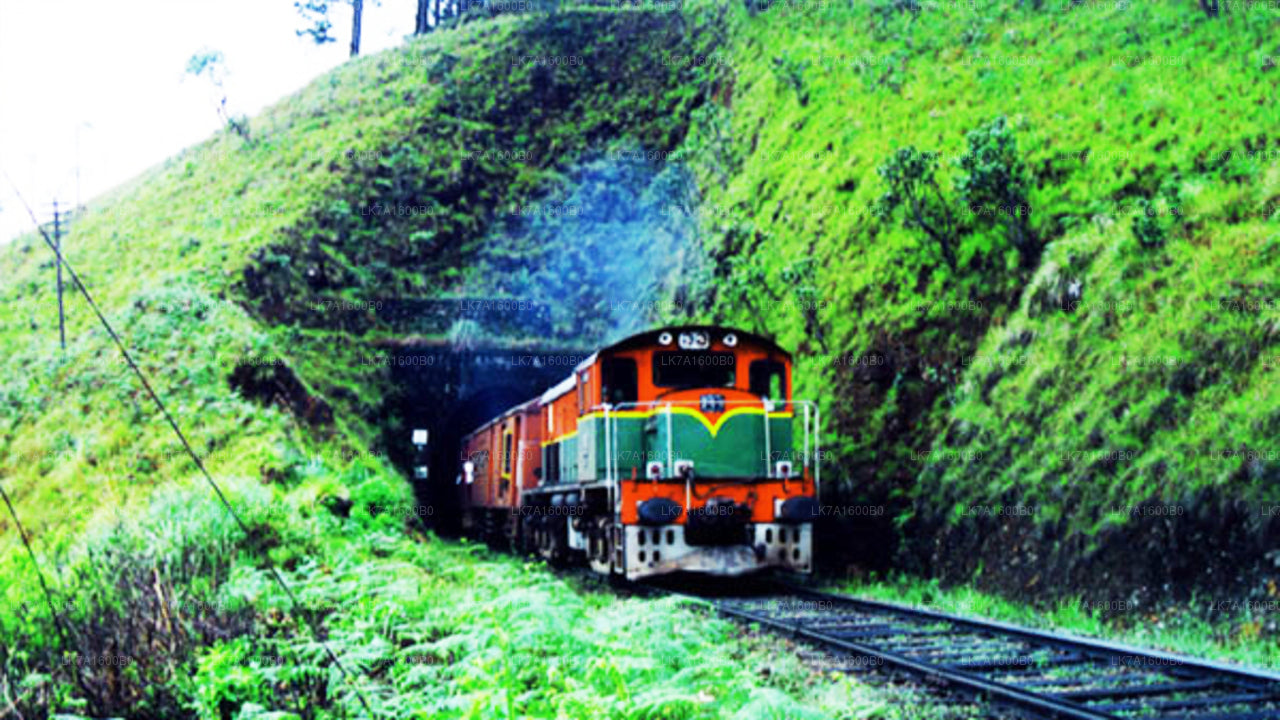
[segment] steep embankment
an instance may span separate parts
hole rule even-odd
[[[359,688],[380,717],[695,715],[708,703],[722,712],[801,714],[795,697],[810,682],[799,667],[763,682],[735,645],[692,633],[701,618],[664,608],[650,614],[667,628],[630,623],[639,612],[588,597],[515,559],[484,559],[406,531],[431,507],[418,504],[377,443],[391,386],[387,366],[364,361],[376,342],[398,332],[378,311],[392,300],[475,295],[556,301],[555,336],[579,339],[578,304],[600,302],[589,286],[528,284],[529,272],[547,279],[555,251],[506,283],[467,274],[505,260],[495,241],[509,225],[569,244],[553,227],[564,214],[542,200],[578,178],[634,177],[641,196],[660,192],[656,162],[682,142],[692,111],[709,97],[703,69],[661,61],[673,48],[689,54],[719,41],[713,13],[579,7],[565,3],[556,11],[470,23],[343,66],[250,121],[248,135],[222,133],[93,203],[74,220],[65,252],[231,501],[243,527],[223,511],[79,297],[68,297],[67,353],[58,350],[52,261],[37,237],[23,237],[0,250],[0,476],[31,536],[55,604],[51,609],[5,513],[0,530],[0,713],[139,717],[256,717],[273,710],[304,718],[355,716]],[[296,605],[273,585],[267,559],[286,576],[302,602]],[[344,678],[310,633],[317,627],[349,672]],[[586,645],[578,630],[598,624]]]
[[[696,139],[705,146],[700,175],[721,316],[762,330],[803,351],[807,369],[798,389],[826,397],[842,499],[852,504],[834,547],[852,548],[851,560],[900,563],[1014,593],[1171,593],[1199,585],[1265,595],[1274,574],[1275,502],[1280,404],[1277,386],[1280,153],[1274,12],[1257,7],[1210,20],[1192,3],[1050,3],[1039,10],[1007,3],[887,3],[780,4],[753,17],[737,16],[732,51],[714,58],[734,84]],[[940,153],[934,175],[899,187],[896,205],[882,167],[907,146]],[[913,220],[906,193],[914,193],[935,236]],[[883,539],[896,531],[904,551],[895,556]]]
[[[488,292],[491,296],[556,300],[558,337],[580,338],[574,315],[584,286],[522,287],[519,276],[484,284],[466,277],[501,228],[529,221],[557,223],[563,213],[540,202],[582,163],[597,157],[643,158],[672,151],[687,132],[690,112],[707,98],[701,69],[661,61],[665,52],[717,43],[711,15],[584,9],[475,23],[347,64],[252,120],[248,139],[227,132],[167,162],[87,208],[74,223],[66,254],[166,398],[216,474],[291,480],[308,464],[342,468],[376,438],[388,384],[386,367],[361,361],[376,338],[395,332],[377,313],[391,299]],[[0,425],[6,438],[0,467],[32,531],[77,526],[114,492],[113,505],[192,470],[77,297],[69,298],[68,352],[59,354],[49,251],[33,236],[3,248],[0,314],[5,382],[0,388]]]
[[[251,121],[248,138],[224,133],[94,203],[75,223],[67,252],[218,476],[235,488],[265,487],[290,510],[258,513],[244,553],[270,552],[294,564],[332,516],[403,527],[405,517],[377,518],[377,506],[405,501],[404,486],[370,453],[390,388],[386,368],[360,362],[371,343],[398,332],[377,310],[387,300],[455,295],[516,296],[552,307],[551,335],[584,343],[658,316],[689,315],[742,324],[799,350],[797,394],[824,399],[840,508],[822,547],[859,563],[907,565],[1016,592],[1125,591],[1215,585],[1231,558],[1244,591],[1264,593],[1276,516],[1259,512],[1276,480],[1276,224],[1276,18],[1260,11],[1207,20],[1193,5],[1075,4],[1045,8],[899,3],[784,3],[754,13],[737,4],[619,10],[577,8],[476,23],[348,64]],[[0,339],[5,349],[0,397],[0,473],[50,557],[84,544],[71,533],[101,509],[107,524],[141,504],[153,488],[194,472],[77,299],[71,299],[68,355],[57,352],[51,261],[33,237],[0,251]],[[38,607],[35,588],[12,584],[4,599]],[[942,154],[931,177],[928,157],[893,155],[906,146]],[[0,576],[30,572],[7,553]],[[38,609],[24,621],[54,633]],[[300,513],[307,529],[283,524]]]

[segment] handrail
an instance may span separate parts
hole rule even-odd
[[[809,448],[810,442],[809,438],[811,417],[810,406],[804,405],[804,442],[802,454],[801,485],[802,488],[807,487],[810,476],[809,470],[810,466]],[[784,492],[787,490],[784,485]]]
[[[615,412],[631,409],[650,409],[669,406],[682,406],[701,407],[701,400],[667,400],[640,401],[610,404],[610,408]],[[776,413],[780,407],[785,410],[789,406],[810,406],[816,409],[817,403],[811,400],[771,400]],[[752,400],[726,400],[722,403],[727,406],[736,405],[761,406],[764,399],[754,399]],[[604,404],[588,408],[588,413],[603,410]]]
[[[766,399],[762,401],[763,408],[764,432],[764,449],[765,477],[771,479],[773,476],[772,467],[770,419],[769,413],[772,404],[770,400]]]
[[[766,423],[766,477],[772,478],[771,434],[768,430],[771,413],[780,411],[772,405],[779,401],[782,411],[799,407],[804,411],[803,469],[808,469],[812,460],[815,501],[820,501],[821,467],[821,429],[820,408],[815,400],[794,400],[776,401],[763,398],[750,400],[724,400],[725,406],[763,406]],[[617,413],[627,410],[649,409],[654,410],[661,409],[666,418],[667,428],[667,477],[675,477],[674,460],[674,436],[672,430],[672,406],[701,408],[701,400],[654,400],[612,404],[606,403],[590,408],[588,412],[603,411],[606,417],[606,476],[611,484],[618,481],[612,470],[617,468],[612,450],[616,447],[615,437]],[[686,507],[691,499],[691,489],[688,489]],[[809,444],[812,436],[812,452]]]
[[[611,442],[612,436],[610,418],[610,405],[607,403],[603,404],[604,414],[605,466],[605,472],[606,480],[609,485],[609,501],[611,513],[616,511],[616,482],[612,468],[613,446]]]
[[[820,420],[820,412],[815,404],[814,411],[814,433],[815,451],[816,455],[814,464],[815,468],[814,487],[815,504],[821,507],[820,485],[821,459],[821,454],[820,445],[821,441]]]

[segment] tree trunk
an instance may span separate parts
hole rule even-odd
[[[415,35],[420,35],[425,34],[430,31],[431,0],[417,0],[417,12],[415,24]]]
[[[362,13],[363,7],[363,0],[352,0],[353,8],[353,23],[351,41],[350,56],[354,57],[359,55]]]

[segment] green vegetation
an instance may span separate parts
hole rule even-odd
[[[405,521],[419,509],[401,478],[373,454],[388,374],[358,361],[376,339],[394,333],[374,313],[376,299],[456,292],[483,233],[524,221],[520,208],[547,203],[564,171],[641,174],[655,207],[669,182],[646,158],[650,148],[668,149],[682,137],[701,69],[657,62],[654,47],[683,47],[700,20],[662,13],[567,9],[555,15],[499,19],[416,41],[405,49],[352,63],[253,120],[253,142],[233,128],[92,204],[76,218],[67,253],[248,527],[243,530],[217,503],[78,297],[70,298],[67,354],[58,353],[47,315],[52,299],[48,253],[33,236],[4,248],[0,331],[5,379],[0,389],[0,474],[31,534],[55,600],[50,609],[7,517],[0,521],[5,551],[0,562],[0,696],[3,712],[140,717],[350,717],[358,714],[357,687],[381,717],[841,717],[904,717],[902,692],[876,691],[816,672],[697,610],[582,591],[523,561],[421,537]],[[586,59],[566,68],[511,61],[512,50]],[[309,630],[315,622],[353,677],[344,679]],[[283,573],[302,601],[296,606],[269,580],[268,561]],[[560,336],[578,332],[574,314],[557,316]],[[529,232],[555,233],[542,214]],[[643,162],[599,162],[599,158],[638,156]]]
[[[456,297],[518,298],[553,307],[547,340],[582,346],[662,319],[718,320],[764,333],[797,350],[796,395],[824,401],[833,500],[886,506],[880,523],[859,515],[834,529],[851,561],[898,565],[940,579],[1041,599],[1098,590],[1153,603],[1202,585],[1201,600],[1274,597],[1277,486],[1280,425],[1280,245],[1273,12],[1208,13],[1189,4],[1124,3],[713,3],[696,0],[677,10],[660,2],[619,9],[565,1],[558,10],[478,20],[345,65],[254,118],[221,133],[90,204],[74,221],[66,252],[251,528],[247,536],[223,515],[85,307],[71,297],[66,356],[57,350],[51,258],[35,236],[0,247],[0,472],[66,611],[60,624],[48,614],[8,518],[0,518],[0,702],[104,715],[234,717],[349,716],[355,697],[297,619],[317,619],[374,704],[392,716],[799,716],[798,697],[817,691],[819,713],[893,717],[894,698],[789,669],[755,673],[764,655],[728,627],[669,604],[609,603],[518,561],[424,539],[387,508],[411,503],[402,480],[377,457],[392,388],[388,368],[360,361],[375,343],[401,334],[377,309],[384,300]],[[1276,625],[1269,616],[1125,638],[1266,664]],[[292,608],[263,575],[269,557],[301,591],[307,607]],[[146,661],[76,675],[77,662],[128,648]],[[1087,631],[1093,621],[1060,610],[1045,617]],[[483,333],[463,319],[442,338]],[[1183,639],[1205,629],[1227,649]]]
[[[1278,410],[1277,204],[1280,193],[1272,69],[1278,17],[1259,8],[1211,18],[1189,3],[786,3],[733,18],[730,48],[718,64],[732,100],[707,108],[692,136],[715,287],[713,316],[770,334],[802,354],[797,391],[824,398],[841,499],[884,506],[893,523],[848,522],[838,529],[855,562],[872,560],[1026,596],[1102,588],[1159,596],[1200,585],[1233,596],[1263,597],[1276,567],[1265,538],[1275,536],[1277,519],[1260,511],[1276,499]],[[815,304],[793,301],[790,269],[803,260]],[[900,553],[883,552],[886,535],[898,536]],[[1178,516],[1153,515],[1169,505]]]
[[[554,575],[541,563],[490,552],[477,544],[444,542],[412,532],[405,521],[414,505],[403,483],[386,468],[361,461],[342,473],[310,467],[312,477],[268,487],[247,478],[223,484],[249,532],[242,531],[199,480],[155,491],[145,509],[97,518],[53,585],[54,619],[22,553],[3,556],[4,602],[13,611],[0,615],[0,699],[29,718],[50,707],[76,717],[328,718],[361,716],[356,687],[368,698],[375,718],[559,717],[612,718],[935,718],[942,720],[979,716],[972,706],[930,707],[917,689],[867,686],[779,649],[777,638],[740,638],[740,628],[680,599],[621,599]],[[326,477],[352,490],[350,504],[338,513],[316,493]],[[306,628],[306,619],[321,622],[327,642],[352,677],[344,679]],[[270,580],[263,562],[269,558],[285,574],[299,601],[296,605]]]
[[[1009,601],[997,595],[978,591],[969,586],[943,587],[937,581],[896,574],[886,579],[871,578],[839,584],[834,591],[962,616],[985,618],[1027,627],[1099,638],[1146,648],[1154,648],[1189,656],[1257,667],[1275,667],[1280,660],[1280,649],[1274,643],[1260,642],[1260,636],[1275,629],[1263,627],[1269,622],[1274,622],[1268,607],[1275,608],[1275,603],[1222,603],[1223,607],[1210,610],[1215,601],[1200,597],[1185,605],[1141,608],[1134,601],[1112,598],[1091,600],[1083,598],[1057,602],[1042,610]],[[1233,622],[1204,620],[1208,615],[1233,617]]]

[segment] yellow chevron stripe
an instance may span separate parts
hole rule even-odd
[[[699,410],[690,407],[674,406],[669,409],[673,413],[698,419],[714,438],[728,419],[741,415],[765,415],[762,407],[741,407],[728,410],[714,424]],[[643,419],[667,413],[666,407],[650,410],[610,411],[610,418]],[[576,430],[540,444],[544,447],[561,442],[574,437],[578,434]],[[579,422],[591,419],[604,419],[604,411],[594,411],[578,418]],[[794,417],[794,412],[788,411],[770,413],[770,418],[790,419]]]
[[[672,414],[677,414],[695,418],[707,428],[714,438],[726,421],[733,417],[741,415],[764,415],[764,409],[760,407],[741,407],[731,409],[722,414],[713,425],[704,413],[694,408],[681,406],[674,406],[669,409]],[[633,418],[642,419],[667,413],[666,407],[649,410],[620,411],[610,412],[610,417]],[[603,411],[595,411],[583,416],[578,420],[595,419],[603,419],[604,415]],[[770,418],[783,418],[788,419],[793,417],[793,412],[770,412]]]

